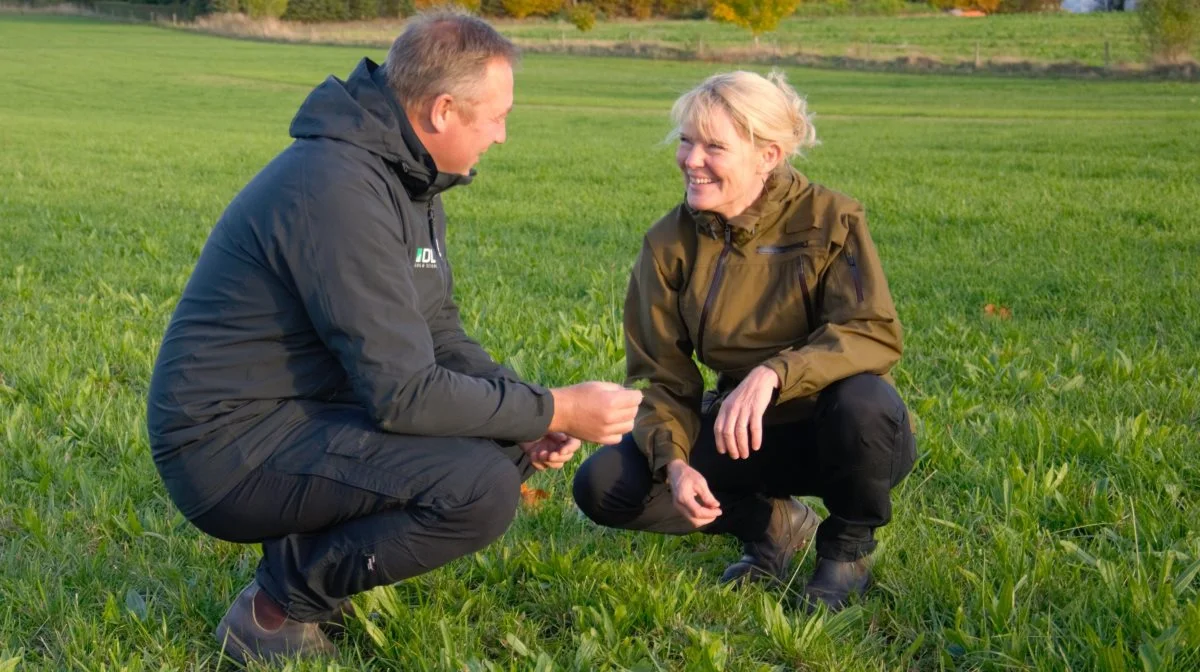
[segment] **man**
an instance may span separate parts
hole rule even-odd
[[[415,576],[485,547],[507,528],[515,512],[521,480],[537,469],[562,467],[584,439],[609,444],[631,429],[641,394],[612,383],[592,382],[551,390],[519,380],[464,334],[453,297],[440,193],[471,180],[473,166],[491,144],[505,142],[505,119],[511,108],[515,47],[485,23],[469,16],[442,13],[416,18],[394,44],[383,68],[365,59],[345,82],[331,77],[309,95],[290,126],[295,142],[275,159],[235,198],[212,231],[165,335],[151,383],[147,418],[153,457],[173,501],[200,530],[229,542],[262,542],[263,556],[254,581],[241,592],[218,626],[217,637],[235,659],[334,652],[328,633],[336,632],[353,594]]]

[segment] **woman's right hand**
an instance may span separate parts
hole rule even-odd
[[[677,458],[667,466],[668,483],[673,494],[674,507],[689,521],[698,528],[713,522],[722,514],[718,500],[712,494],[703,475],[684,461]]]

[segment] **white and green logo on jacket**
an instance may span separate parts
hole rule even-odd
[[[437,268],[437,258],[433,249],[429,248],[417,247],[414,268]]]

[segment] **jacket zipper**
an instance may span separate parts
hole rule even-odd
[[[845,255],[849,266],[855,287],[857,302],[861,304],[864,300],[864,295],[860,271],[855,258],[852,248],[847,247]]]
[[[770,255],[777,254],[782,254],[792,250],[807,247],[809,241],[801,241],[801,242],[784,245],[758,246],[757,251],[760,254],[766,254]]]
[[[725,260],[732,247],[731,229],[726,225],[724,233],[724,246],[717,260],[712,282],[702,309],[699,326],[696,353],[702,359],[704,335],[710,309],[719,289],[723,274]]]
[[[445,277],[446,273],[444,256],[441,251],[437,236],[433,211],[432,200],[427,203],[427,215],[429,231],[434,252],[438,263],[439,273],[443,280],[443,284],[445,284]]]
[[[802,261],[799,265],[798,276],[800,286],[807,319],[807,330],[811,332],[815,329],[814,316],[814,309],[808,284],[805,276]]]

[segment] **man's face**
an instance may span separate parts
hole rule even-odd
[[[513,106],[513,69],[506,59],[493,59],[488,65],[485,74],[470,100],[456,101],[445,121],[444,140],[436,150],[430,147],[439,171],[466,175],[478,162],[481,155],[494,143],[504,143],[506,139],[506,119]]]

